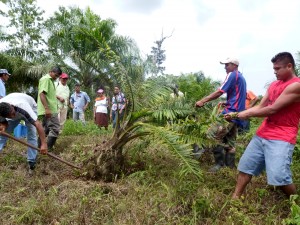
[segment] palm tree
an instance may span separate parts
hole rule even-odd
[[[186,104],[184,100],[180,101],[170,98],[171,89],[152,81],[148,81],[141,85],[138,91],[134,90],[134,93],[140,93],[135,97],[134,106],[134,110],[129,112],[126,118],[120,123],[120,127],[117,126],[111,138],[107,142],[99,144],[95,149],[95,155],[85,163],[87,170],[88,177],[93,178],[99,178],[108,181],[112,180],[122,171],[124,158],[123,147],[132,140],[143,137],[148,137],[154,143],[159,143],[172,153],[176,157],[180,159],[182,168],[182,175],[189,173],[195,174],[199,178],[202,176],[197,161],[192,158],[192,153],[191,142],[187,141],[183,137],[181,133],[174,130],[172,125],[168,125],[168,121],[174,121],[179,117],[186,117],[193,114],[193,108],[190,104]]]
[[[111,60],[107,58],[105,52],[99,52],[99,45],[104,49],[108,46],[113,52],[119,56],[124,65],[134,65],[126,63],[134,57],[138,59],[139,58],[138,49],[132,39],[115,34],[115,29],[117,25],[115,21],[111,19],[102,20],[99,16],[95,14],[88,8],[84,11],[78,8],[71,7],[71,8],[60,7],[53,17],[47,20],[45,24],[45,28],[49,35],[48,40],[49,51],[59,60],[61,65],[67,69],[74,79],[81,82],[86,87],[92,87],[101,83],[104,86],[112,86],[117,79],[111,71],[113,67]]]
[[[7,69],[12,75],[8,81],[6,85],[7,93],[16,92],[23,92],[28,94],[35,98],[37,97],[37,89],[39,80],[41,76],[49,72],[52,67],[59,63],[50,55],[45,55],[47,54],[40,55],[40,58],[33,61],[28,61],[24,59],[20,56],[13,56],[9,55],[5,52],[0,53],[0,59],[2,67]]]
[[[86,174],[91,178],[100,178],[104,180],[111,181],[122,171],[124,158],[123,147],[132,140],[143,137],[147,137],[156,143],[160,143],[168,149],[175,156],[181,160],[182,175],[192,173],[201,179],[201,173],[197,161],[192,158],[192,149],[191,144],[196,141],[201,142],[203,134],[200,138],[195,137],[191,139],[184,137],[183,133],[175,130],[172,124],[179,118],[185,118],[196,113],[192,105],[187,103],[184,99],[175,99],[170,97],[171,89],[162,82],[150,79],[139,85],[132,85],[131,77],[129,77],[127,69],[123,65],[120,57],[106,45],[99,43],[98,48],[99,54],[105,52],[107,58],[111,60],[113,66],[111,69],[113,76],[125,85],[126,93],[130,93],[128,97],[131,103],[130,108],[123,121],[118,121],[120,126],[117,125],[111,138],[107,141],[98,145],[95,149],[95,155],[85,162],[86,170]]]

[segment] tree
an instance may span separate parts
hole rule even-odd
[[[192,106],[182,101],[177,101],[170,99],[170,89],[152,80],[149,80],[139,87],[139,92],[133,91],[139,95],[135,95],[135,105],[134,110],[129,112],[120,126],[120,128],[116,128],[112,138],[103,143],[101,143],[94,149],[95,155],[85,162],[86,173],[89,178],[98,179],[102,179],[108,181],[113,181],[121,173],[124,168],[124,151],[123,147],[128,143],[138,138],[145,138],[153,143],[158,143],[165,147],[169,152],[181,161],[181,175],[194,174],[197,178],[201,178],[201,172],[197,161],[192,158],[192,153],[191,142],[183,139],[182,133],[178,132],[171,126],[165,126],[167,121],[174,120],[179,116],[184,117],[193,114],[194,110]],[[188,139],[194,141],[203,141],[200,137],[193,139]]]
[[[151,54],[147,56],[146,62],[146,66],[148,70],[148,72],[153,74],[156,76],[159,74],[163,75],[166,67],[162,66],[163,63],[166,59],[165,51],[162,47],[163,42],[168,38],[169,38],[173,35],[172,34],[168,36],[164,36],[162,31],[161,38],[153,43],[155,43],[155,46],[152,47]]]
[[[220,82],[214,81],[210,78],[209,77],[205,77],[204,73],[201,71],[195,73],[183,74],[177,78],[176,82],[180,88],[181,91],[186,94],[187,100],[194,104],[195,104],[195,102],[204,97],[215,91],[220,84]]]
[[[115,129],[111,138],[102,143],[98,143],[94,151],[95,154],[84,163],[86,169],[85,173],[89,178],[98,179],[102,179],[108,181],[114,180],[123,171],[125,153],[123,147],[128,143],[138,138],[150,138],[153,142],[162,144],[168,149],[177,157],[182,161],[182,175],[189,173],[194,173],[199,179],[201,176],[197,162],[192,157],[191,144],[181,140],[181,134],[174,132],[171,127],[165,127],[168,121],[173,120],[179,116],[184,117],[193,113],[194,108],[184,102],[176,101],[170,99],[170,95],[171,89],[159,82],[155,82],[151,79],[139,85],[133,85],[127,69],[123,64],[122,58],[111,49],[108,44],[104,45],[100,40],[96,40],[98,52],[105,54],[105,58],[109,59],[112,65],[111,72],[126,88],[131,104],[127,109],[123,121],[118,121]]]
[[[55,56],[60,62],[69,72],[72,76],[72,78],[82,82],[83,86],[88,87],[93,89],[93,85],[111,86],[119,80],[113,72],[115,66],[111,59],[106,57],[106,49],[110,49],[120,57],[120,62],[123,63],[123,66],[128,65],[132,71],[133,67],[139,65],[139,56],[138,49],[133,40],[128,37],[117,35],[115,31],[117,24],[114,20],[110,19],[103,20],[100,16],[95,14],[88,7],[85,11],[75,7],[68,8],[60,7],[53,17],[49,18],[45,24],[45,28],[49,35],[47,41],[51,54]],[[140,73],[135,75],[143,76]]]
[[[4,32],[0,40],[1,41],[8,42],[9,46],[6,52],[11,55],[15,56],[19,56],[23,59],[32,61],[41,51],[38,50],[41,45],[43,41],[41,33],[43,19],[42,15],[45,12],[36,6],[36,0],[2,0],[0,1],[8,6],[8,12],[0,11],[1,16],[9,19],[9,25],[5,28],[10,28]]]

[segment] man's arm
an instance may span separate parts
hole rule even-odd
[[[74,94],[72,94],[69,101],[70,105],[70,109],[71,107],[73,110],[74,106],[73,103],[74,105],[73,95]]]
[[[47,154],[47,151],[48,149],[45,135],[44,130],[40,122],[37,119],[34,124],[37,130],[37,132],[41,141],[41,145],[40,149],[42,154]]]
[[[46,93],[45,92],[41,92],[40,95],[40,99],[42,103],[44,108],[45,108],[45,116],[48,118],[52,117],[51,116],[51,112],[48,105],[46,97]]]
[[[221,90],[218,90],[205,97],[195,103],[195,107],[200,107],[204,106],[205,103],[211,101],[220,97],[223,93]]]
[[[264,97],[259,105],[248,110],[241,112],[238,114],[238,118],[243,119],[247,119],[251,117],[265,117],[276,113],[282,109],[293,103],[298,102],[300,102],[300,83],[292,83],[294,84],[289,85],[281,94],[272,105],[267,106],[267,102],[269,98],[268,96],[264,96]]]
[[[85,93],[84,95],[86,102],[86,103],[83,108],[85,111],[86,109],[87,108],[90,101],[90,100],[89,96]]]
[[[127,101],[129,101],[125,98],[124,94],[121,93],[122,100],[124,103],[122,107],[119,111],[119,113],[122,113],[123,111],[123,109],[124,111],[127,105]]]
[[[64,98],[57,95],[56,97],[57,99],[58,100],[62,103],[66,102],[65,101],[65,99]]]
[[[87,101],[83,108],[85,111],[88,106],[89,102]]]

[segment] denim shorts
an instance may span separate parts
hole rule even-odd
[[[238,166],[238,170],[244,173],[252,175],[257,176],[264,170],[266,170],[267,176],[268,185],[281,186],[287,185],[292,183],[292,175],[290,167],[292,160],[292,156],[294,148],[294,145],[284,141],[274,140],[268,140],[261,138],[257,136],[254,136],[245,151],[241,158]]]

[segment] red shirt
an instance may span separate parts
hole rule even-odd
[[[300,102],[295,102],[286,107],[282,109],[276,113],[265,118],[263,122],[256,132],[257,136],[265,139],[272,140],[278,140],[288,142],[292,144],[296,143],[299,122],[300,116]],[[268,90],[269,100],[268,105],[272,105],[285,89],[289,85],[295,82],[300,82],[300,78],[296,77],[286,82],[280,81],[276,81],[271,84]]]

